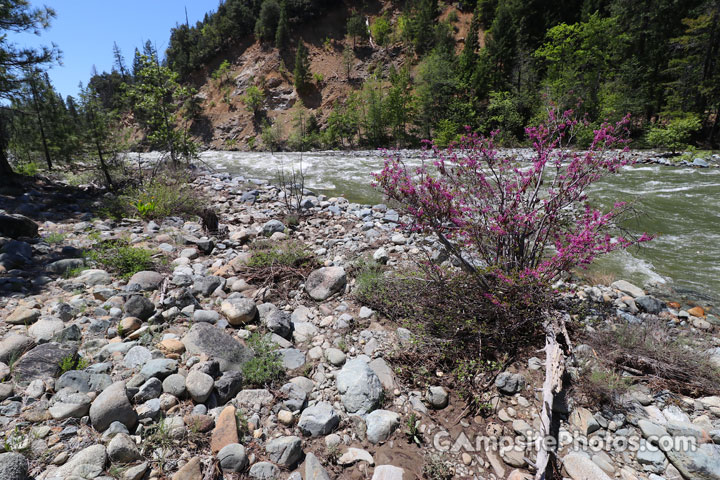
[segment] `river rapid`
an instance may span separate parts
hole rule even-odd
[[[624,226],[634,233],[646,232],[657,235],[656,239],[638,248],[616,253],[597,261],[592,270],[628,280],[647,288],[673,291],[677,295],[709,304],[720,305],[720,168],[697,168],[690,166],[671,166],[639,162],[595,184],[589,193],[592,201],[608,206],[618,201],[634,202],[639,215]],[[353,202],[369,204],[383,203],[382,195],[371,186],[371,173],[379,171],[383,164],[382,152],[371,151],[286,153],[205,151],[200,156],[201,161],[214,170],[272,183],[277,181],[279,168],[298,167],[302,161],[306,188],[331,196],[344,196]],[[420,162],[418,152],[407,151],[408,165]],[[517,150],[510,152],[522,156],[528,156],[530,151]]]

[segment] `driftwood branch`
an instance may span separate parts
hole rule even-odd
[[[549,437],[553,437],[557,440],[556,433],[553,428],[553,406],[556,395],[562,390],[566,356],[561,345],[558,341],[559,335],[569,351],[570,347],[569,338],[565,326],[568,315],[564,313],[563,317],[548,318],[545,326],[546,334],[546,344],[544,349],[546,354],[545,377],[542,393],[541,429],[540,431],[536,464],[537,471],[535,476],[535,480],[548,480],[552,478],[555,452],[548,449],[548,445],[543,440]]]

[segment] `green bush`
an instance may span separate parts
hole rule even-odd
[[[272,385],[280,380],[284,377],[284,370],[281,358],[277,350],[278,347],[265,337],[256,332],[247,339],[247,344],[253,351],[254,357],[242,365],[242,371],[245,382],[250,386],[259,387],[267,387]]]
[[[92,249],[86,253],[89,258],[124,278],[128,278],[138,272],[152,269],[154,265],[152,254],[150,250],[130,246],[128,242],[123,240],[113,240],[104,242],[94,245]]]
[[[115,196],[105,201],[101,214],[117,219],[128,217],[139,217],[145,219],[156,219],[171,216],[191,217],[197,214],[202,200],[187,184],[185,179],[175,178],[171,175],[160,175],[156,178],[140,186],[127,188]]]
[[[228,60],[224,60],[219,66],[212,74],[212,79],[220,84],[226,83],[230,78],[230,73],[231,65]]]
[[[16,165],[14,169],[16,173],[25,176],[29,176],[31,177],[36,175],[39,171],[39,166],[33,161],[29,161],[31,162],[26,162]]]
[[[65,234],[60,233],[56,232],[54,232],[49,234],[43,239],[49,244],[57,244],[62,243],[65,239],[66,238]]]
[[[72,370],[83,370],[89,366],[89,362],[85,358],[81,357],[77,357],[74,355],[68,355],[62,359],[59,365],[62,374]]]
[[[699,118],[691,113],[671,120],[666,123],[666,124],[654,127],[649,131],[646,138],[648,143],[652,146],[658,148],[666,148],[671,150],[674,155],[679,149],[686,148],[693,134],[701,128],[701,122]]]
[[[390,39],[390,36],[392,32],[392,28],[389,22],[385,16],[381,16],[371,24],[371,33],[378,45],[384,46],[388,44]]]

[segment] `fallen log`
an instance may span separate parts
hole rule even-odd
[[[546,355],[545,368],[545,378],[542,391],[542,409],[540,417],[541,427],[537,441],[537,458],[535,464],[537,470],[535,480],[550,480],[555,470],[555,458],[556,452],[554,447],[558,445],[557,434],[553,420],[553,405],[556,397],[562,390],[566,356],[562,346],[558,340],[558,336],[564,343],[569,355],[571,347],[565,324],[569,317],[568,313],[548,319],[545,324],[546,342],[544,350]],[[545,442],[545,438],[552,438],[556,441],[551,445]]]

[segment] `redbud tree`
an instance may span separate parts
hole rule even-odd
[[[495,291],[509,285],[543,286],[542,290],[574,268],[588,266],[596,257],[651,239],[647,234],[634,238],[617,234],[616,226],[620,216],[627,211],[627,205],[620,201],[606,211],[592,206],[587,197],[587,188],[608,174],[614,174],[630,162],[626,144],[628,116],[616,123],[606,123],[596,130],[590,147],[582,152],[569,149],[576,131],[585,124],[575,117],[572,110],[561,112],[550,110],[545,124],[525,129],[532,146],[532,159],[524,161],[498,152],[493,142],[496,132],[487,138],[471,132],[445,150],[430,144],[424,151],[421,166],[413,168],[407,166],[399,152],[388,154],[382,171],[374,176],[376,184],[388,198],[396,201],[402,211],[414,220],[407,227],[414,231],[434,234],[465,271],[475,276],[483,294],[498,303]]]

